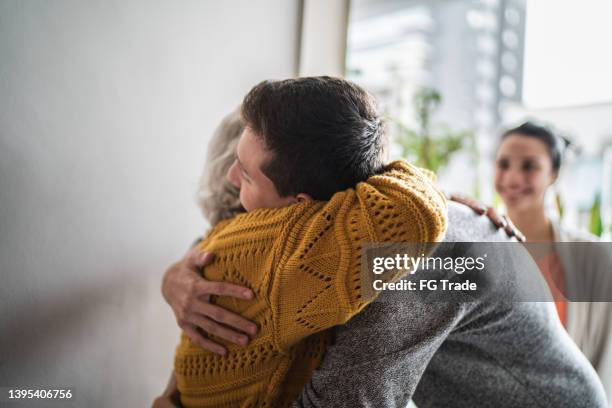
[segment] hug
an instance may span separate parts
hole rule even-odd
[[[518,287],[508,284],[493,285],[468,302],[421,302],[409,291],[364,296],[361,268],[363,246],[373,243],[410,243],[412,257],[431,256],[455,259],[477,256],[466,242],[509,242],[518,240],[478,213],[478,208],[447,199],[437,186],[435,174],[404,161],[387,162],[388,142],[384,122],[371,95],[350,81],[329,77],[307,77],[277,81],[264,81],[250,90],[238,111],[225,118],[211,142],[200,195],[203,209],[213,227],[165,275],[162,291],[183,330],[168,388],[153,406],[218,407],[404,407],[412,403],[419,407],[607,407],[606,398],[598,373],[568,335],[552,302],[503,301],[512,298]],[[520,272],[515,261],[523,255],[518,243],[484,263],[482,272],[510,283]],[[395,282],[408,272],[400,269],[384,275],[386,282]],[[439,277],[453,278],[454,271],[438,270]]]

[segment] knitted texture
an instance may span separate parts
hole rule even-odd
[[[436,188],[431,174],[400,160],[389,165],[383,173],[358,184],[356,188],[336,193],[329,201],[300,203],[283,208],[255,210],[218,224],[201,244],[202,249],[216,254],[214,263],[206,267],[205,279],[230,282],[252,288],[256,300],[245,301],[227,297],[213,297],[212,301],[257,323],[260,331],[245,348],[214,338],[229,349],[224,358],[193,345],[184,333],[175,354],[175,370],[182,403],[185,407],[273,407],[288,406],[296,398],[323,356],[328,339],[325,329],[344,323],[364,308],[372,299],[363,299],[361,293],[361,246],[366,243],[409,241],[424,243],[421,247],[415,246],[414,257],[431,249],[426,243],[438,242],[443,238],[447,219],[445,198]]]

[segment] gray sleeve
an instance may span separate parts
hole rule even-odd
[[[573,291],[569,293],[570,299],[578,301],[568,303],[567,330],[572,338],[595,368],[602,382],[608,397],[610,407],[612,407],[612,321],[610,317],[612,313],[612,256],[609,242],[557,242],[556,247],[562,259],[568,287]],[[574,233],[565,238],[572,239],[578,239],[583,238]]]
[[[383,293],[377,302],[373,303],[346,325],[334,329],[335,341],[328,349],[322,365],[316,370],[293,407],[406,407],[423,373],[432,357],[459,319],[464,306],[454,303],[440,303],[432,304],[399,302]],[[398,337],[398,332],[404,333]]]
[[[593,365],[602,383],[608,399],[608,406],[612,408],[612,307],[612,302],[592,302],[588,303],[582,303],[577,306],[588,310],[583,326],[585,330],[579,336],[581,350],[585,353]],[[610,281],[607,285],[601,284],[601,287],[605,287],[609,290]],[[607,269],[606,272],[610,275],[612,269]],[[610,297],[610,291],[604,295]],[[574,308],[571,305],[568,311]]]

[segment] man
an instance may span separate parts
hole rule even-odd
[[[345,327],[337,328],[335,345],[328,349],[325,359],[296,404],[304,406],[403,406],[412,395],[421,375],[425,373],[414,398],[424,406],[448,406],[448,401],[457,402],[457,395],[466,394],[465,401],[473,405],[480,393],[473,388],[480,385],[483,405],[520,406],[546,406],[547,401],[557,406],[602,406],[601,390],[586,363],[547,320],[553,316],[545,306],[523,307],[516,303],[502,305],[490,298],[468,303],[415,304],[409,297],[405,302],[381,302],[373,304]],[[317,129],[317,116],[310,116],[300,107],[292,112],[294,116],[280,123],[299,123],[299,127],[259,129],[265,133],[275,135],[279,141],[265,162],[249,168],[238,162],[230,170],[229,178],[240,188],[241,201],[253,208],[271,207],[284,199],[284,205],[311,197],[296,192],[316,191],[316,187],[303,187],[309,184],[329,186],[323,197],[356,182],[334,176],[336,171],[348,172],[345,167],[333,168],[343,161],[313,160],[328,154],[325,146],[300,145],[301,132],[331,137],[343,130],[327,126]],[[232,294],[245,298],[243,288],[196,282],[198,289],[191,297],[180,291],[172,291],[174,274],[168,274],[165,284],[164,295],[173,306],[180,297],[197,306],[196,320],[180,323],[191,330],[191,339],[211,350],[225,352],[209,340],[197,336],[194,327],[199,326],[210,332],[243,344],[247,337],[241,333],[234,334],[219,322],[240,328],[246,333],[254,333],[248,323],[236,315],[224,314],[217,307],[196,301],[195,295]],[[466,240],[474,235],[460,233],[460,223],[470,218],[454,207],[450,211],[451,222],[450,239]],[[309,156],[315,165],[309,171],[291,172],[292,157]],[[380,154],[381,145],[348,138],[344,143],[357,142],[366,147],[364,157],[375,157]],[[552,361],[521,356],[522,351],[531,351],[538,350],[552,350],[556,356]],[[516,373],[510,374],[512,365],[509,357],[516,357],[529,381],[512,381]],[[460,376],[461,370],[471,373],[475,369],[485,371],[481,377],[495,381],[473,383]],[[189,260],[177,268],[195,282],[197,262]],[[518,340],[528,330],[535,340],[531,342],[509,341],[505,348],[496,351],[493,346],[499,341]],[[306,107],[326,101],[324,92],[313,99],[298,101]],[[375,134],[377,130],[376,116],[372,115],[365,133]],[[448,400],[434,399],[432,389],[446,393]],[[388,323],[394,319],[416,322],[410,326]],[[468,363],[461,368],[449,363],[463,357]],[[387,330],[385,339],[371,335],[381,329]],[[292,103],[290,91],[278,103]],[[337,150],[338,155],[351,154],[352,148]],[[349,376],[344,376],[348,368],[357,382],[352,383]],[[341,117],[345,114],[341,103],[332,109],[338,109]],[[291,143],[282,140],[297,134],[298,138]],[[555,381],[548,378],[550,369],[555,370]],[[371,175],[373,167],[363,172],[363,178]],[[364,169],[362,161],[353,161],[354,165]],[[290,150],[293,155],[279,154],[283,149]],[[247,143],[256,141],[246,134]],[[482,331],[489,332],[487,336],[478,336]],[[499,363],[495,353],[503,357]],[[549,400],[543,396],[553,394]],[[364,349],[363,344],[373,345]]]

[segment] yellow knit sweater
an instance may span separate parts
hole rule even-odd
[[[327,202],[300,203],[283,208],[255,210],[218,224],[202,244],[202,249],[216,253],[215,262],[205,269],[205,278],[215,281],[226,281],[249,287],[255,292],[255,300],[247,301],[224,297],[213,299],[216,303],[258,323],[260,331],[245,348],[216,339],[228,347],[228,355],[223,357],[206,351],[195,345],[183,334],[175,356],[175,374],[184,407],[287,407],[298,395],[324,354],[327,338],[326,329],[344,323],[364,308],[371,299],[363,299],[360,288],[361,246],[366,243],[407,241],[428,243],[441,241],[446,227],[446,202],[429,173],[404,162],[394,162],[386,168],[384,174],[375,176],[351,189],[337,193]],[[419,256],[425,246],[415,250]]]

